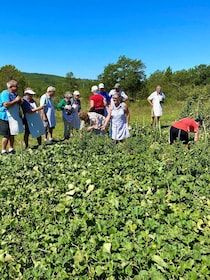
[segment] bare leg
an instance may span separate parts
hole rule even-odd
[[[2,151],[5,151],[7,146],[8,142],[9,139],[5,137],[3,137],[2,140]]]
[[[11,135],[9,138],[9,142],[8,140],[9,144],[9,148],[12,149],[13,149],[14,145],[14,135]]]

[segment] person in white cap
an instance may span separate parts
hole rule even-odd
[[[105,99],[107,104],[105,108],[105,111],[104,116],[107,116],[108,112],[108,105],[110,104],[110,100],[109,93],[105,91],[104,87],[105,88],[103,83],[99,83],[98,87],[99,89],[98,94],[102,95]]]
[[[32,138],[37,138],[38,145],[41,145],[42,139],[42,135],[46,134],[45,133],[45,130],[41,117],[39,113],[40,110],[44,109],[44,106],[39,106],[38,108],[37,104],[33,98],[35,94],[35,93],[31,88],[27,88],[24,92],[23,102],[21,105],[24,117],[23,118],[23,122],[25,127],[24,138],[25,147],[28,148],[29,136],[31,133]]]
[[[114,89],[112,89],[109,93],[109,97],[111,98],[111,102],[112,102],[112,98],[116,93],[119,94],[120,98],[121,98],[121,102],[126,102],[124,101],[128,100],[128,97],[125,93],[125,92],[120,89],[120,84],[118,83],[116,83],[114,87]]]
[[[47,88],[47,92],[41,96],[40,101],[40,106],[44,106],[44,108],[42,111],[42,118],[45,128],[45,142],[47,142],[48,140],[48,132],[50,135],[49,140],[50,143],[54,142],[53,135],[53,129],[54,129],[56,125],[56,121],[54,109],[54,106],[52,98],[54,95],[56,91],[56,88],[52,86],[50,86]]]

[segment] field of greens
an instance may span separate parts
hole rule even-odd
[[[198,145],[191,142],[191,149],[187,151],[183,144],[168,145],[168,128],[162,128],[161,133],[149,127],[142,128],[134,125],[131,131],[132,137],[125,143],[117,145],[111,142],[107,134],[104,138],[90,134],[76,135],[67,143],[62,142],[20,152],[13,156],[0,158],[1,177],[0,186],[0,280],[41,279],[59,280],[66,279],[123,279],[148,280],[176,279],[185,280],[210,279],[210,214],[209,210],[210,202],[209,196],[210,176],[210,139],[203,134]]]

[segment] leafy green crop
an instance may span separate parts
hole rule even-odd
[[[154,279],[190,279],[210,279],[209,239],[210,230],[209,195],[210,175],[209,146],[202,141],[197,145],[191,144],[191,149],[187,150],[179,142],[171,146],[167,143],[168,131],[163,129],[161,139],[152,129],[134,127],[131,138],[124,144],[115,145],[108,138],[85,133],[82,137],[75,136],[69,143],[58,143],[52,146],[43,146],[36,150],[27,150],[21,155],[0,158],[1,171],[0,192],[1,209],[0,214],[1,223],[0,230],[0,279],[106,279]]]

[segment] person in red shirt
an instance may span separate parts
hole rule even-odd
[[[105,112],[105,107],[107,104],[107,103],[104,97],[100,94],[98,94],[98,87],[96,86],[92,86],[91,91],[93,93],[90,98],[90,105],[89,112],[95,112],[104,116]]]
[[[191,132],[195,133],[194,140],[194,141],[198,141],[199,137],[199,127],[201,126],[202,122],[202,121],[198,119],[194,120],[190,118],[184,118],[172,123],[170,130],[170,144],[173,144],[176,139],[180,140],[181,141],[188,146],[189,139],[188,138],[188,133]]]

